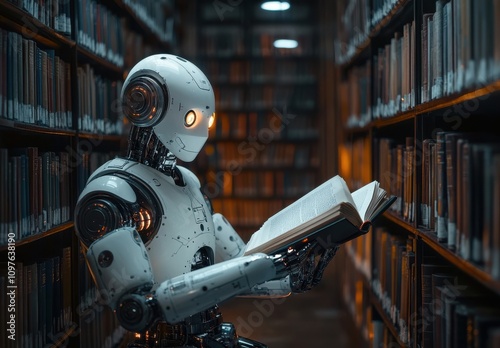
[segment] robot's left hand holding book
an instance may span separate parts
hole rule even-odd
[[[143,59],[130,72],[122,88],[123,112],[132,125],[126,157],[110,160],[92,174],[78,200],[75,212],[75,225],[78,236],[85,251],[87,263],[101,296],[116,313],[119,322],[125,329],[135,332],[137,340],[128,347],[266,347],[263,344],[238,336],[232,324],[224,322],[216,304],[235,296],[284,296],[309,289],[335,253],[337,245],[321,249],[314,243],[290,246],[295,252],[287,255],[260,253],[244,254],[246,246],[225,218],[212,210],[209,200],[202,194],[199,181],[192,172],[176,164],[177,158],[187,162],[193,161],[207,140],[209,128],[215,117],[215,105],[213,89],[203,72],[184,58],[166,54],[158,54]],[[319,255],[319,262],[314,261]]]

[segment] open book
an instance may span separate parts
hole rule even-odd
[[[300,243],[316,240],[319,244],[328,245],[341,244],[368,232],[372,221],[389,207],[395,201],[396,197],[388,197],[385,190],[379,186],[379,181],[374,181],[351,193],[344,179],[337,175],[322,184],[268,219],[259,230],[252,235],[245,249],[245,255],[260,252],[268,254],[273,254],[286,251],[290,247],[298,247]]]

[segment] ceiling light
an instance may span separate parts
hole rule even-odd
[[[290,8],[290,4],[288,2],[284,1],[267,1],[261,4],[261,8],[264,10],[271,11],[284,11],[289,9]]]
[[[296,40],[284,39],[279,39],[275,41],[274,41],[273,45],[277,48],[294,48],[298,47],[298,43]]]

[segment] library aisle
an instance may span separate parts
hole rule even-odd
[[[323,280],[319,285],[306,293],[294,294],[284,299],[261,299],[239,298],[233,299],[221,305],[221,310],[225,321],[232,322],[236,327],[239,335],[267,344],[269,348],[345,348],[360,347],[361,343],[357,340],[361,335],[354,328],[351,318],[339,303],[338,296],[340,296],[339,287],[334,278],[335,268],[330,265],[325,272]]]

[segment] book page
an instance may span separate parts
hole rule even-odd
[[[359,214],[363,220],[366,220],[366,212],[368,208],[373,197],[373,194],[376,188],[378,183],[376,181],[372,181],[372,182],[358,189],[352,193],[352,198],[358,210]]]
[[[358,211],[364,222],[365,221],[371,221],[373,216],[378,210],[381,204],[386,197],[386,192],[380,185],[378,181],[372,181],[372,182],[364,186],[352,193],[352,197],[356,205]]]
[[[247,246],[247,250],[253,249],[252,248],[278,236],[314,218],[342,202],[348,202],[355,206],[355,205],[344,179],[337,175],[316,188],[268,219],[258,231],[253,234]]]
[[[361,217],[365,221],[369,219],[368,210],[371,202],[375,194],[379,188],[379,183],[376,181],[374,181],[360,188],[352,193],[352,197],[355,203],[357,209]]]

